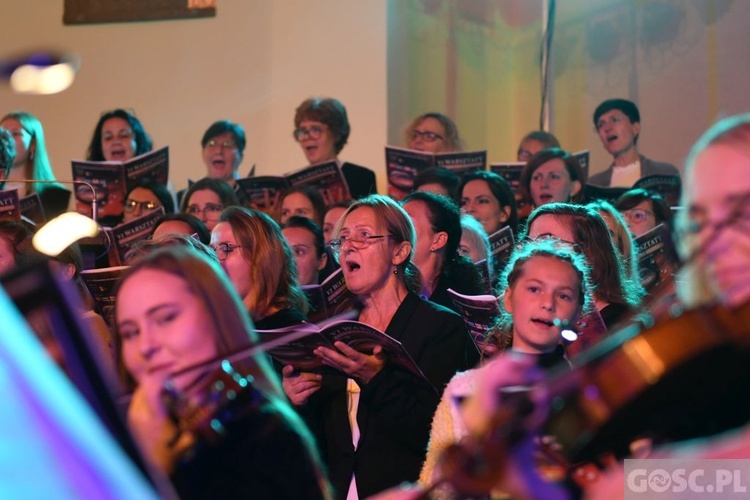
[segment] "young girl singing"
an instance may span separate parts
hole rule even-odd
[[[583,258],[570,247],[554,239],[529,241],[514,253],[501,279],[503,316],[492,334],[503,348],[488,364],[502,356],[517,356],[525,359],[523,364],[547,368],[564,361],[560,332],[569,325],[575,325],[579,315],[590,307],[591,290],[587,266]],[[466,416],[461,403],[475,391],[476,383],[485,367],[457,373],[447,385],[433,419],[427,456],[420,477],[420,485],[427,486],[441,479],[441,472],[436,465],[443,451],[450,445],[461,441],[468,434]]]

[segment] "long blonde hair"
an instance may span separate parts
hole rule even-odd
[[[219,356],[224,356],[257,342],[258,338],[250,318],[244,309],[243,303],[217,261],[185,245],[172,245],[141,256],[126,272],[119,284],[119,289],[129,279],[141,271],[149,269],[167,273],[184,280],[189,289],[204,306],[214,328],[214,340]],[[291,407],[282,389],[278,376],[272,369],[266,356],[261,353],[245,360],[231,363],[240,374],[252,376],[254,387],[261,391],[288,426],[296,431],[307,450],[317,474],[324,497],[329,497],[329,488],[321,461],[310,432],[299,416]]]
[[[9,113],[0,119],[0,123],[8,119],[16,120],[21,126],[31,137],[29,145],[30,158],[24,166],[24,178],[31,179],[52,181],[56,181],[47,151],[43,127],[40,121],[34,116],[26,112],[17,111]],[[32,183],[27,191],[31,193],[39,192],[52,185],[44,183]]]

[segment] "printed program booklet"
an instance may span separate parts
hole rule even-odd
[[[515,240],[513,230],[509,225],[499,230],[489,236],[491,254],[493,259],[494,275],[498,276],[502,273],[515,248]]]
[[[107,268],[83,270],[80,274],[82,280],[93,300],[97,311],[104,319],[108,325],[112,325],[112,319],[114,318],[115,304],[115,292],[117,285],[128,266],[117,266]]]
[[[33,193],[19,199],[19,202],[21,215],[40,227],[42,225],[47,221],[43,207],[38,193]]]
[[[501,314],[501,309],[499,305],[498,298],[493,295],[467,295],[461,294],[451,289],[447,289],[450,295],[475,343],[480,351],[484,351],[487,335],[492,329]]]
[[[331,161],[309,166],[281,176],[254,176],[236,180],[238,194],[248,207],[273,215],[280,209],[278,205],[283,191],[289,188],[306,185],[314,188],[320,192],[326,205],[341,202],[351,198],[349,189],[340,167],[336,161]]]
[[[636,239],[639,272],[642,284],[651,297],[661,296],[675,293],[674,275],[679,266],[679,259],[668,227],[664,224],[659,224],[654,228]]]
[[[6,190],[0,191],[0,219],[8,219],[21,220],[21,211],[19,193],[17,189]]]
[[[96,195],[99,219],[106,217],[120,217],[124,211],[125,198],[128,192],[142,180],[149,178],[154,179],[157,183],[167,186],[169,175],[169,151],[167,146],[160,149],[135,157],[125,162],[72,160],[72,173],[74,181],[86,181],[94,187],[95,194],[87,185],[75,185],[76,211],[91,218],[93,196]]]
[[[347,288],[342,269],[340,267],[324,280],[321,284],[313,285],[306,285],[301,287],[308,299],[309,310],[307,315],[309,320],[314,323],[319,323],[333,317],[337,316],[354,308],[356,303],[356,296]]]
[[[164,208],[160,207],[128,223],[121,224],[112,228],[104,228],[111,244],[109,250],[109,261],[111,266],[117,266],[124,265],[128,259],[128,252],[140,241],[150,236],[154,227],[158,221],[164,214]]]
[[[462,152],[438,153],[425,152],[392,146],[385,146],[385,153],[386,168],[388,180],[388,195],[397,200],[402,199],[413,190],[414,180],[418,173],[432,167],[443,167],[454,171],[460,176],[473,171],[486,169],[487,161],[487,154],[486,150]]]
[[[371,355],[375,347],[379,345],[382,349],[381,355],[385,358],[387,363],[395,364],[421,378],[426,378],[420,369],[399,341],[376,329],[361,322],[349,320],[341,320],[320,325],[304,324],[273,330],[257,330],[261,344],[282,342],[284,343],[266,350],[279,364],[294,366],[297,371],[340,373],[335,369],[323,363],[320,357],[315,355],[313,351],[319,347],[326,347],[338,351],[334,344],[339,341],[360,352]],[[283,339],[288,336],[293,339],[288,342]]]

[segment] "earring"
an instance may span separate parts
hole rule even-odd
[[[398,275],[398,268],[394,268],[393,273],[394,275]]]

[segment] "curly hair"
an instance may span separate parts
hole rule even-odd
[[[135,115],[123,109],[117,109],[103,113],[96,124],[92,138],[88,148],[87,160],[92,161],[105,161],[102,145],[102,129],[105,122],[111,118],[120,118],[126,121],[130,125],[136,144],[136,148],[134,152],[134,156],[138,156],[151,151],[153,146],[151,138],[145,131],[144,127]]]

